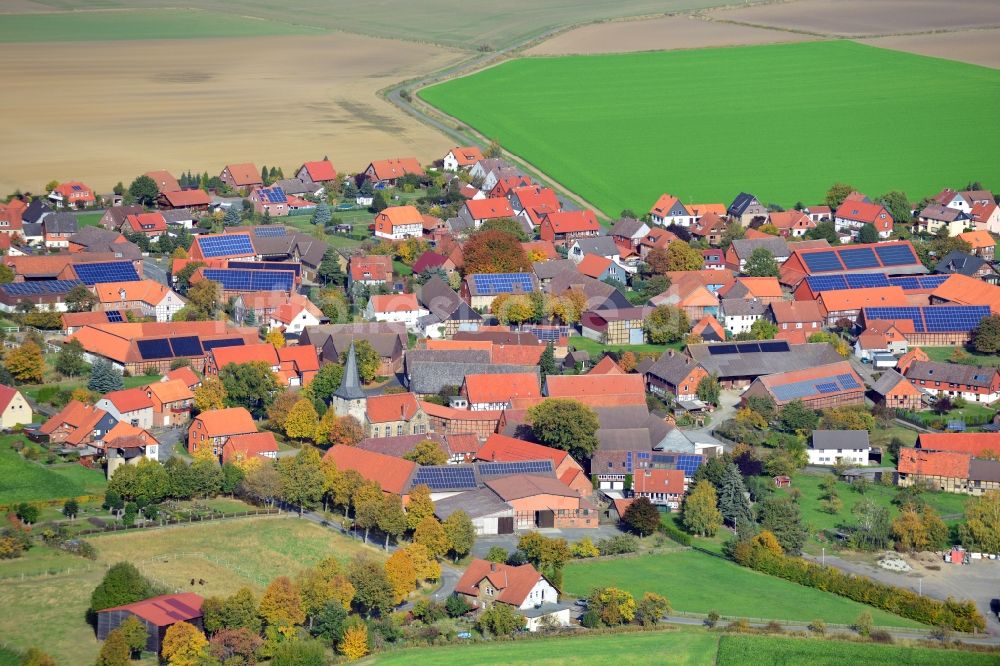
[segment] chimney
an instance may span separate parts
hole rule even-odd
[[[490,564],[490,568],[491,572],[496,572],[497,570],[497,565],[495,562],[491,562]]]

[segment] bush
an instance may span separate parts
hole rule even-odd
[[[685,532],[676,527],[671,518],[667,518],[665,522],[661,523],[660,531],[670,539],[684,546],[690,546],[692,542],[691,536]]]
[[[726,631],[738,633],[748,633],[752,630],[749,621],[745,618],[740,618],[729,623],[726,628]]]
[[[596,545],[601,556],[633,553],[638,550],[639,542],[638,538],[632,535],[626,534],[622,534],[600,540]]]
[[[872,641],[878,643],[891,644],[894,642],[893,638],[889,632],[885,630],[872,630],[869,635]]]
[[[710,628],[714,628],[717,624],[721,617],[719,613],[715,610],[711,610],[706,617],[705,624]]]
[[[824,620],[820,619],[816,619],[809,623],[808,628],[811,631],[817,634],[821,635],[825,634],[826,630],[826,624]]]
[[[597,546],[594,545],[590,537],[584,537],[583,539],[571,545],[570,549],[574,558],[590,558],[598,556],[600,552]]]

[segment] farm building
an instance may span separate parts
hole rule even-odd
[[[893,241],[884,243],[864,244],[853,244],[849,246],[820,248],[798,246],[793,249],[789,258],[780,268],[780,279],[782,283],[795,288],[806,276],[813,275],[863,274],[874,273],[887,273],[891,275],[915,275],[924,274],[928,272],[909,241]]]
[[[435,515],[442,521],[457,511],[464,511],[472,521],[477,536],[505,534],[514,534],[514,511],[512,507],[497,496],[493,491],[485,488],[465,492],[438,500],[434,504]]]
[[[129,617],[135,616],[147,629],[147,639],[146,650],[159,654],[161,650],[164,636],[169,627],[179,622],[186,622],[202,629],[202,609],[203,597],[193,593],[180,593],[163,595],[141,601],[97,611],[97,640],[105,640],[110,632],[117,628]]]
[[[904,373],[907,379],[920,389],[934,395],[946,395],[950,397],[961,397],[971,402],[990,403],[1000,399],[1000,372],[997,368],[925,361],[913,361],[906,369]]]
[[[872,387],[872,391],[875,395],[877,403],[887,408],[914,411],[921,409],[921,399],[922,393],[905,377],[893,369],[889,369],[878,379]]]
[[[609,345],[622,345],[641,344],[645,342],[644,320],[652,309],[647,307],[634,307],[630,308],[615,308],[603,310],[590,310],[583,313],[580,324],[584,337]]]
[[[842,357],[829,345],[824,343],[790,344],[785,341],[763,341],[759,342],[744,342],[688,345],[688,354],[704,368],[708,374],[715,374],[724,388],[730,389],[746,387],[759,376],[816,367],[822,365],[841,361]]]
[[[847,361],[840,361],[835,363],[758,377],[750,386],[742,396],[743,404],[752,396],[761,396],[770,397],[777,406],[783,406],[795,400],[800,400],[805,406],[814,409],[864,404],[864,382]]]
[[[869,320],[896,321],[907,320],[912,323],[913,331],[905,334],[910,346],[958,346],[966,344],[971,338],[973,332],[982,320],[990,315],[990,307],[981,305],[934,305],[930,306],[894,306],[862,307],[860,322],[865,329]]]
[[[689,356],[669,349],[661,355],[654,364],[647,369],[645,377],[649,390],[654,393],[673,395],[677,400],[692,400],[696,398],[697,388],[701,380],[709,375],[701,365]]]

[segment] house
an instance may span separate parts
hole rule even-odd
[[[781,236],[785,237],[800,238],[805,236],[808,231],[816,227],[816,223],[805,211],[793,210],[781,212],[771,212],[770,215],[769,223],[778,229]]]
[[[628,275],[623,267],[618,264],[611,259],[592,254],[588,254],[577,265],[577,269],[581,274],[601,281],[614,280],[625,285],[628,279]]]
[[[266,321],[269,329],[280,329],[288,337],[296,337],[309,326],[319,325],[326,318],[322,311],[304,296],[297,294],[292,294],[289,300],[274,307],[269,314],[259,321]]]
[[[444,170],[454,172],[461,170],[469,170],[478,162],[484,159],[482,152],[479,147],[475,146],[453,147],[444,157],[442,161]]]
[[[1000,370],[994,367],[989,367],[916,360],[908,364],[903,373],[910,382],[919,389],[933,395],[953,397],[961,397],[967,401],[988,404],[1000,399]]]
[[[107,432],[111,430],[118,422],[115,418],[103,410],[76,400],[71,400],[58,412],[42,424],[39,428],[40,433],[49,437],[49,441],[53,443],[59,443],[78,448],[95,443],[99,443]]]
[[[483,189],[479,189],[480,196],[472,196],[471,193],[466,194],[463,187],[463,195],[467,198],[506,197],[515,189],[523,187],[533,187],[533,181],[528,177],[513,170],[505,170],[506,174],[494,179],[491,177],[492,173],[487,172],[486,176],[483,180],[489,179],[493,181],[493,186]],[[474,179],[478,177],[484,177],[475,175],[477,168],[475,165],[470,171],[470,176]],[[477,165],[494,162],[499,160],[481,160]]]
[[[770,303],[771,317],[779,329],[779,339],[784,334],[788,335],[792,331],[800,331],[805,338],[798,342],[806,342],[810,334],[822,331],[825,319],[822,309],[817,301],[778,301]]]
[[[216,375],[229,364],[239,364],[253,362],[264,362],[276,373],[279,369],[279,361],[276,348],[269,342],[258,342],[239,346],[222,346],[214,347],[207,351],[208,361],[205,367],[205,375]]]
[[[990,233],[1000,233],[1000,206],[992,202],[986,203],[978,203],[974,205],[970,213],[976,229],[986,231]]]
[[[837,209],[834,215],[834,221],[837,231],[849,233],[851,238],[856,240],[862,227],[868,224],[872,225],[881,239],[887,239],[892,235],[893,227],[893,218],[887,209],[880,204],[847,198]]]
[[[247,232],[232,232],[220,234],[206,234],[196,236],[189,250],[189,260],[202,261],[208,259],[222,260],[227,259],[255,259],[258,255],[254,247],[251,235]]]
[[[45,248],[68,248],[70,237],[78,232],[78,223],[75,214],[64,212],[57,212],[46,216],[41,224]]]
[[[981,320],[990,315],[990,306],[938,305],[921,306],[864,307],[861,311],[860,325],[865,328],[869,320],[887,320],[896,321],[907,320],[914,332],[905,332],[909,345],[926,346],[949,346],[964,345],[971,339],[973,332]]]
[[[423,219],[421,213],[412,205],[388,207],[374,216],[375,237],[391,240],[402,240],[408,238],[420,238],[423,234]]]
[[[691,334],[700,338],[704,342],[715,342],[724,341],[726,337],[725,329],[713,315],[707,315],[696,322],[692,327]]]
[[[126,239],[121,233],[95,226],[89,226],[81,229],[69,238],[69,253],[90,254],[94,253],[114,255],[116,259],[120,259],[135,262],[141,261],[142,253],[138,246]]]
[[[181,210],[186,209],[197,212],[205,212],[212,204],[212,198],[206,191],[199,189],[186,190],[161,193],[157,199],[157,204],[161,209],[170,210]]]
[[[162,214],[158,212],[152,212],[150,213],[140,213],[127,215],[119,230],[123,233],[143,234],[151,239],[149,240],[154,240],[167,231],[166,220]]]
[[[858,336],[854,346],[854,356],[863,362],[871,362],[874,367],[882,367],[882,357],[892,357],[885,359],[889,367],[893,367],[895,363],[895,357],[907,353],[910,345],[907,337],[914,334],[913,326],[911,320],[871,320],[866,322],[866,327]]]
[[[558,600],[558,590],[530,564],[515,566],[475,558],[469,565],[455,586],[455,593],[464,599],[470,606],[482,610],[488,609],[495,603],[502,603],[519,610],[525,610],[548,604],[555,604]]]
[[[785,297],[780,284],[776,277],[737,277],[734,281],[718,290],[719,296],[726,299],[742,299],[747,300],[756,299],[766,304],[771,304],[782,301]]]
[[[754,223],[764,224],[769,219],[769,211],[756,197],[749,193],[741,192],[734,199],[726,211],[729,218],[740,223],[743,227],[747,227]]]
[[[546,376],[544,394],[550,398],[565,398],[575,400],[593,407],[610,407],[626,405],[645,405],[645,379],[636,373],[629,375],[550,375]]]
[[[986,492],[1000,490],[1000,461],[977,458],[967,453],[958,453],[942,451],[932,451],[913,448],[900,448],[897,466],[897,485],[904,487],[917,485],[934,490],[974,495],[980,495]]]
[[[703,268],[709,270],[717,270],[721,271],[726,270],[724,253],[721,249],[713,248],[701,251],[703,259]]]
[[[813,222],[818,223],[824,221],[829,221],[833,219],[833,213],[830,207],[825,205],[812,205],[803,209],[803,212],[806,213]]]
[[[991,203],[994,201],[994,195],[988,190],[975,190],[957,191],[947,188],[938,193],[933,199],[938,204],[956,209],[965,212],[969,212],[976,204]]]
[[[696,400],[698,383],[709,375],[703,367],[689,356],[668,349],[645,372],[645,381],[650,391],[657,394],[674,396],[678,400]]]
[[[514,512],[512,507],[501,499],[490,489],[483,487],[440,498],[434,501],[434,513],[442,522],[457,511],[463,511],[471,520],[477,536],[514,534]]]
[[[93,189],[81,182],[77,181],[68,181],[60,184],[48,194],[48,199],[53,202],[58,206],[72,208],[83,208],[92,205],[96,203],[96,199]]]
[[[149,171],[144,174],[155,182],[159,193],[161,193],[181,191],[182,188],[177,180],[169,171],[163,170]]]
[[[637,248],[638,255],[641,259],[645,259],[650,252],[655,249],[666,249],[673,242],[677,240],[677,236],[672,232],[662,228],[654,227],[644,236],[639,241]]]
[[[914,231],[937,235],[942,229],[946,229],[949,237],[957,236],[974,225],[970,212],[935,203],[927,206],[917,214],[917,220],[914,225]]]
[[[955,250],[940,258],[933,271],[939,274],[959,274],[978,279],[991,279],[995,282],[998,276],[997,270],[993,266],[991,261],[975,255],[965,253]]]
[[[489,308],[496,297],[501,294],[528,294],[538,291],[538,284],[534,275],[530,273],[497,273],[495,274],[470,274],[465,276],[462,285],[461,297],[472,307],[477,310]]]
[[[593,490],[591,481],[580,465],[565,451],[548,447],[499,434],[491,434],[476,453],[477,460],[489,462],[512,462],[550,460],[556,477],[563,483],[578,492],[580,496],[589,496]]]
[[[684,279],[674,281],[667,290],[649,300],[650,306],[670,305],[682,309],[690,320],[698,320],[708,315],[716,316],[720,314],[720,301],[717,295],[708,289],[701,280],[693,276]]]
[[[539,237],[543,240],[551,241],[557,246],[566,245],[578,238],[597,236],[600,232],[600,226],[593,211],[589,210],[578,210],[574,211],[564,211],[548,213],[543,216],[539,231]]]
[[[998,458],[1000,454],[1000,433],[992,432],[970,433],[931,433],[919,433],[915,447],[918,449],[934,451],[942,451],[963,453],[982,458]]]
[[[354,255],[349,259],[348,272],[349,284],[358,283],[368,286],[375,286],[390,283],[393,278],[392,258],[384,255]]]
[[[687,489],[687,485],[685,481],[685,472],[681,470],[649,469],[644,469],[636,472],[633,477],[632,492],[634,498],[645,497],[653,504],[659,506],[664,506],[675,512],[680,510],[682,499]]]
[[[222,448],[221,462],[225,464],[230,462],[235,463],[256,458],[268,460],[277,459],[278,445],[273,432],[260,432],[234,435],[228,438]]]
[[[991,234],[985,230],[977,230],[960,233],[957,237],[969,244],[971,253],[987,261],[993,261],[995,257],[995,248],[996,242]]]
[[[751,396],[761,396],[770,398],[780,407],[799,399],[807,408],[816,409],[865,404],[865,388],[863,379],[854,371],[849,362],[841,360],[835,363],[786,372],[764,375],[755,379],[743,394],[741,400],[744,405]]]
[[[144,650],[158,654],[162,651],[163,640],[167,629],[179,622],[186,622],[201,630],[203,625],[202,597],[194,593],[187,592],[157,596],[145,600],[101,610],[97,612],[97,639],[103,641],[129,617],[136,617],[146,629],[147,640]]]
[[[758,299],[725,298],[720,300],[719,316],[723,327],[734,335],[751,332],[754,322],[764,318],[768,312],[768,304]]]
[[[915,387],[909,380],[894,369],[887,369],[872,386],[872,392],[877,397],[876,402],[886,408],[910,411],[916,411],[922,408],[921,400],[922,392]]]
[[[996,314],[1000,313],[1000,287],[984,281],[957,273],[953,273],[942,278],[942,276],[927,276],[925,280],[932,281],[930,293],[930,304],[935,305],[950,305],[987,306],[992,313]]]
[[[0,385],[0,428],[11,430],[18,425],[33,423],[33,412],[31,407],[19,390],[5,385]]]
[[[520,474],[485,480],[485,485],[514,509],[514,524],[516,529],[533,529],[537,527],[572,528],[598,528],[599,517],[597,510],[575,490],[556,478],[529,474]]]
[[[863,309],[869,307],[882,307],[905,306],[909,305],[909,300],[901,287],[897,286],[829,290],[821,292],[816,301],[824,315],[827,325],[834,326],[841,320],[855,322]]]
[[[643,221],[630,218],[620,218],[612,228],[609,234],[617,244],[637,248],[641,239],[651,232],[649,226]]]
[[[841,462],[854,466],[867,466],[871,449],[868,430],[814,430],[807,451],[809,465],[831,466]]]
[[[102,444],[103,452],[106,459],[105,466],[106,477],[110,479],[121,465],[137,465],[143,460],[159,460],[159,441],[147,430],[119,421],[112,429],[105,434]]]
[[[105,311],[134,311],[145,317],[150,317],[159,322],[171,322],[174,314],[185,306],[185,301],[175,292],[166,286],[153,280],[146,279],[136,282],[120,282],[96,283],[93,288],[99,302],[99,308]]]
[[[657,201],[652,205],[648,213],[651,221],[655,224],[663,226],[677,225],[686,227],[691,226],[695,219],[691,212],[686,208],[676,196],[666,193],[659,197]]]
[[[152,405],[152,426],[157,427],[169,427],[186,423],[190,420],[194,396],[193,391],[183,379],[170,379],[152,383],[142,389]]]
[[[782,238],[769,236],[765,238],[746,238],[734,240],[726,251],[726,267],[734,271],[743,272],[747,260],[755,249],[764,248],[772,255],[779,266],[789,258],[791,251],[787,242]]]
[[[100,226],[108,230],[119,230],[125,222],[128,216],[142,214],[145,209],[139,205],[120,205],[118,206],[111,206],[106,209],[99,222]]]
[[[323,362],[342,363],[342,359],[349,350],[352,342],[357,339],[367,339],[380,357],[378,374],[382,376],[392,376],[402,368],[403,353],[408,343],[406,328],[402,323],[382,322],[369,322],[371,323],[322,325],[305,328],[299,338],[299,345],[311,345],[316,348]]]
[[[418,466],[412,462],[401,458],[382,454],[356,447],[337,444],[333,446],[324,454],[323,459],[333,461],[339,471],[354,470],[364,479],[378,483],[384,493],[402,496],[406,495],[410,479]]]
[[[95,407],[103,410],[110,414],[121,423],[125,423],[137,428],[148,429],[153,427],[153,403],[146,391],[140,388],[131,388],[107,393],[95,403]]]
[[[255,212],[259,214],[266,214],[272,217],[280,217],[289,215],[290,205],[289,196],[281,187],[275,186],[268,187],[254,187],[250,194],[249,199],[253,206]]]
[[[507,198],[498,197],[475,200],[467,200],[459,211],[457,217],[468,226],[477,229],[485,222],[491,220],[514,218],[516,214]]]
[[[257,187],[263,187],[264,183],[261,177],[261,173],[254,164],[251,163],[227,164],[220,174],[220,180],[232,189],[247,193]]]
[[[416,158],[411,157],[380,160],[371,162],[361,175],[378,187],[395,186],[405,176],[413,175],[421,178],[426,175]]]
[[[191,367],[187,365],[171,370],[164,374],[160,381],[165,382],[173,380],[180,380],[192,391],[201,386],[201,379]]]
[[[613,308],[597,310],[587,310],[581,316],[581,329],[584,337],[609,345],[622,345],[643,344],[645,340],[644,322],[652,308],[646,307],[633,307],[629,308]]]
[[[533,372],[528,373],[484,374],[471,374],[466,376],[459,392],[467,401],[469,410],[501,410],[511,408],[513,399],[530,399],[541,400],[541,396],[538,373]]]
[[[418,288],[418,300],[430,313],[418,321],[418,326],[427,338],[450,338],[462,330],[476,330],[482,322],[482,316],[476,312],[446,283],[439,276],[434,276]]]
[[[17,198],[12,198],[9,203],[0,202],[0,233],[9,237],[20,233],[24,230],[22,226],[23,222],[22,216],[27,206],[25,202]]]
[[[280,381],[287,380],[288,385],[294,387],[307,387],[320,368],[320,361],[318,353],[312,345],[287,345],[277,350],[279,365],[278,377]]]
[[[712,213],[708,213],[700,217],[697,222],[690,227],[690,232],[693,237],[704,240],[710,245],[719,245],[725,232],[727,223],[723,215]]]
[[[305,162],[295,173],[295,177],[301,180],[321,185],[325,185],[333,183],[337,180],[337,172],[329,159],[325,159],[318,161]]]
[[[415,294],[401,294],[374,295],[369,299],[364,312],[365,320],[373,321],[402,322],[409,330],[416,330],[418,319],[429,314],[429,311],[420,305]]]
[[[249,411],[241,407],[235,407],[222,409],[205,411],[195,416],[188,430],[187,448],[189,453],[193,454],[202,447],[211,447],[212,452],[217,456],[221,456],[223,448],[230,437],[257,432],[257,427]]]
[[[568,246],[567,258],[578,264],[588,255],[594,255],[610,259],[618,263],[621,255],[621,249],[611,236],[596,236],[576,239]]]
[[[507,192],[506,196],[518,217],[529,224],[532,229],[540,225],[547,214],[562,211],[562,206],[553,190],[536,185],[515,187]]]

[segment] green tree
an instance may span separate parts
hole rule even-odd
[[[5,264],[0,264],[0,284],[7,284],[13,282],[16,276],[16,275],[13,269]]]
[[[863,243],[874,243],[878,242],[879,238],[878,232],[872,224],[868,223],[863,225],[859,231],[858,242]]]
[[[242,203],[237,203],[230,205],[223,217],[223,225],[227,227],[240,225],[242,221],[242,213],[243,207]]]
[[[638,497],[627,508],[622,518],[624,523],[633,531],[642,536],[646,536],[651,534],[656,531],[661,522],[660,512],[650,501],[647,497]]]
[[[124,387],[122,372],[108,361],[104,359],[97,359],[92,365],[90,378],[87,387],[92,391],[102,394],[123,389]]]
[[[328,225],[332,219],[332,213],[329,205],[324,201],[318,204],[313,213],[311,220],[312,224],[324,227]]]
[[[311,400],[307,398],[300,398],[293,405],[289,411],[284,423],[285,436],[300,441],[312,438],[315,433],[318,422],[317,412]]]
[[[115,631],[120,631],[130,654],[136,655],[146,649],[148,638],[148,632],[146,626],[134,616],[128,616],[119,626]]]
[[[785,552],[794,555],[799,555],[809,533],[802,523],[799,504],[787,497],[769,497],[760,504],[759,515],[761,526],[775,536]]]
[[[792,433],[801,432],[808,433],[815,429],[819,418],[815,411],[805,406],[801,400],[797,399],[788,403],[781,409],[778,417],[779,425],[784,432]]]
[[[456,562],[470,552],[475,543],[476,535],[475,528],[469,515],[464,510],[458,510],[451,514],[443,521],[442,526],[450,545],[450,551],[454,556]]]
[[[348,611],[339,603],[328,601],[317,614],[310,630],[313,635],[336,644],[342,637],[345,629],[348,616]]]
[[[678,240],[669,244],[666,250],[666,271],[659,271],[657,272],[676,271],[685,271],[700,270],[704,265],[704,258],[699,250],[693,248],[686,242],[682,240]]]
[[[753,339],[760,340],[771,340],[776,336],[779,330],[777,325],[768,320],[762,318],[753,322],[751,326],[750,333]]]
[[[575,400],[549,398],[530,408],[527,415],[535,437],[541,444],[566,451],[579,460],[589,459],[597,449],[599,443],[596,435],[599,425],[596,413],[588,406]]]
[[[406,459],[421,465],[441,465],[447,463],[448,459],[448,454],[442,449],[438,443],[432,440],[422,440],[416,444],[412,450],[403,456]]]
[[[826,203],[834,212],[839,207],[851,192],[855,191],[854,187],[850,185],[842,183],[835,183],[828,191],[825,198]]]
[[[814,229],[810,229],[806,234],[806,238],[812,240],[817,240],[822,239],[826,240],[833,245],[840,244],[839,236],[834,222],[830,220],[826,220],[818,223]]]
[[[270,666],[324,666],[329,663],[324,645],[316,640],[305,638],[298,638],[279,643],[273,650],[273,655],[270,661]]]
[[[120,629],[114,629],[107,636],[102,646],[96,662],[96,666],[127,666],[130,662],[130,653],[129,648]]]
[[[255,361],[244,363],[229,363],[220,370],[218,376],[226,392],[226,405],[232,407],[241,406],[249,410],[255,418],[264,418],[267,409],[275,398],[280,388],[276,376],[266,361]]]
[[[341,384],[343,373],[343,366],[335,363],[323,364],[303,393],[312,400],[318,412],[324,412],[334,392]]]
[[[539,362],[540,375],[543,382],[546,376],[556,373],[556,369],[557,369],[553,346],[550,342],[546,347],[541,356]]]
[[[152,206],[159,195],[159,191],[155,181],[150,177],[146,175],[141,175],[133,180],[129,187],[129,193],[138,204],[145,206]]]
[[[517,612],[510,606],[504,603],[495,603],[477,617],[476,626],[481,632],[496,636],[509,636],[524,628],[527,622],[526,618]]]
[[[204,320],[213,318],[218,310],[221,291],[220,283],[206,279],[202,279],[187,289],[186,295],[189,303],[184,308],[193,312],[196,318]]]
[[[376,377],[381,363],[381,359],[378,353],[368,340],[361,339],[354,342],[358,371],[361,380],[365,383],[371,383]],[[341,353],[341,364],[345,364],[349,349]]]
[[[646,592],[643,597],[637,604],[635,618],[636,622],[643,626],[654,626],[660,622],[662,618],[668,615],[672,610],[669,602],[667,598],[655,593]]]
[[[717,375],[713,374],[702,378],[697,385],[696,394],[699,400],[708,404],[715,405],[719,404],[721,393],[721,387]]]
[[[723,520],[722,515],[718,508],[715,488],[711,482],[706,479],[696,482],[693,488],[686,497],[683,506],[682,521],[687,531],[700,536],[713,536],[722,524]]]
[[[995,354],[1000,352],[1000,314],[994,314],[983,318],[973,332],[973,346],[977,352],[985,354]]]
[[[498,230],[513,235],[521,242],[530,240],[518,221],[512,218],[498,218],[485,221],[476,231],[476,233],[493,230]]]
[[[398,541],[407,529],[407,517],[403,508],[401,498],[394,494],[384,494],[381,501],[382,506],[376,521],[378,529],[385,535],[384,547],[387,551],[390,537]]]
[[[688,333],[690,329],[690,324],[686,313],[680,308],[670,305],[659,305],[652,310],[644,321],[644,329],[649,341],[654,344],[670,344],[682,340]]]
[[[752,277],[777,277],[779,274],[779,268],[774,256],[767,248],[757,246],[746,260],[742,273]]]
[[[67,517],[73,519],[78,515],[79,509],[79,504],[75,498],[69,498],[64,503],[62,512]]]
[[[888,509],[872,500],[867,498],[856,504],[852,511],[858,521],[851,538],[852,544],[856,547],[863,550],[878,550],[886,548],[889,544],[891,535],[891,527]]]
[[[331,247],[326,250],[322,261],[318,269],[317,274],[323,284],[340,286],[344,284],[346,277],[341,267],[338,259],[338,255],[335,249]]]
[[[753,512],[746,494],[746,489],[741,475],[737,466],[730,462],[727,467],[718,491],[718,505],[724,519],[729,524],[734,527],[744,523],[753,522]]]
[[[300,511],[314,509],[322,499],[324,479],[319,452],[311,447],[304,447],[296,456],[282,459],[278,462],[277,468],[282,480],[282,497],[285,501],[298,506]]]
[[[877,201],[888,210],[894,221],[898,224],[902,224],[910,220],[912,215],[912,209],[907,196],[904,192],[898,191],[890,191],[879,197]]]
[[[86,370],[88,365],[84,357],[84,349],[82,344],[78,339],[74,338],[63,344],[57,356],[55,362],[55,368],[61,375],[71,377],[83,374]]]
[[[373,200],[371,210],[376,213],[383,211],[389,206],[382,191],[376,191],[372,198]]]
[[[66,307],[69,312],[90,312],[98,302],[97,296],[84,285],[80,284],[70,289],[66,294],[65,299]]]
[[[91,609],[97,611],[146,599],[152,595],[152,589],[149,583],[130,562],[120,562],[111,566],[91,595]]]
[[[980,496],[972,499],[967,502],[965,509],[965,522],[960,526],[959,531],[962,542],[967,548],[973,548],[984,552],[995,553],[1000,552],[1000,491],[989,491]]]
[[[383,507],[382,492],[378,484],[374,482],[364,482],[357,486],[352,494],[351,503],[354,509],[354,526],[364,530],[364,541],[367,542],[368,534],[372,528],[377,527],[378,517]]]
[[[381,564],[365,554],[358,554],[347,568],[349,580],[355,589],[354,604],[357,609],[368,616],[385,614],[392,608],[395,598],[395,592],[391,582],[387,576],[384,568]]]

